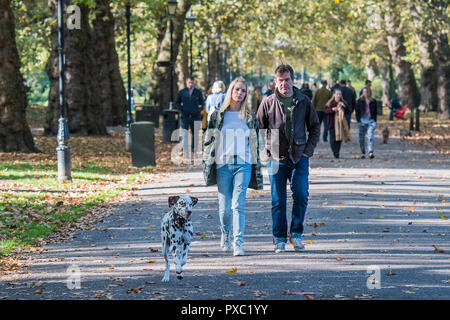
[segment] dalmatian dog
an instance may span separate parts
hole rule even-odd
[[[182,267],[187,261],[188,252],[193,235],[193,227],[190,219],[191,217],[193,206],[198,202],[198,198],[187,196],[171,196],[168,200],[170,211],[165,214],[161,223],[161,230],[162,250],[166,265],[165,273],[162,282],[169,282],[170,268],[169,255],[172,254],[174,262],[176,266],[177,279],[183,279]]]

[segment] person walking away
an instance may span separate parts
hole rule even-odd
[[[362,96],[358,100],[356,108],[356,119],[358,123],[359,133],[359,140],[361,151],[361,159],[365,159],[366,150],[365,139],[367,134],[368,142],[368,154],[370,159],[374,159],[374,134],[377,124],[377,105],[376,100],[371,97],[369,91],[364,87]]]
[[[342,92],[340,89],[336,89],[331,99],[327,103],[325,107],[325,112],[327,115],[327,126],[329,133],[330,146],[334,156],[337,160],[339,157],[342,140],[336,140],[335,123],[335,117],[338,109],[343,109],[344,111],[348,108],[346,103],[342,97]]]
[[[327,102],[331,99],[332,95],[331,91],[326,88],[328,84],[326,80],[322,80],[322,87],[315,92],[312,102],[318,114],[320,125],[323,123],[324,124],[323,137],[323,141],[326,142],[327,140],[328,133],[327,122],[326,123],[327,118],[324,109],[325,111],[325,106]]]
[[[189,155],[189,144],[188,137],[190,128],[191,134],[191,151],[193,155],[195,148],[194,142],[195,138],[194,125],[195,121],[201,121],[202,117],[201,112],[203,109],[204,100],[201,91],[194,86],[194,80],[192,77],[188,77],[186,81],[186,88],[179,91],[176,102],[176,106],[181,112],[182,143],[183,149],[183,157],[188,159]]]
[[[389,120],[389,121],[393,121],[394,119],[394,114],[397,110],[402,108],[402,106],[400,104],[398,99],[397,98],[393,98],[391,101],[390,111]]]
[[[316,111],[308,97],[302,94],[298,88],[294,87],[294,70],[290,65],[282,64],[275,69],[276,90],[274,94],[263,99],[257,113],[260,129],[265,129],[265,153],[269,160],[267,166],[271,188],[272,208],[272,234],[276,253],[285,252],[285,246],[288,236],[288,229],[286,212],[287,206],[287,182],[289,179],[293,200],[289,240],[293,246],[295,251],[303,251],[305,248],[301,241],[302,234],[304,230],[303,225],[308,203],[309,175],[309,158],[312,157],[320,135],[320,122]]]
[[[306,95],[311,101],[312,99],[313,94],[309,87],[309,84],[307,83],[303,83],[302,86],[301,90],[300,90],[302,94]]]
[[[248,187],[253,189],[262,190],[263,184],[259,154],[259,131],[258,122],[254,113],[249,110],[247,104],[247,85],[244,78],[239,77],[232,81],[228,89],[223,103],[219,109],[214,109],[210,115],[204,140],[203,171],[206,184],[208,186],[217,184],[218,188],[219,215],[221,235],[221,247],[223,251],[229,251],[231,246],[231,231],[233,235],[233,255],[238,256],[244,256],[245,207],[246,191]]]
[[[205,103],[205,110],[208,115],[209,115],[216,109],[218,110],[222,104],[224,100],[225,96],[225,85],[222,81],[218,80],[213,83],[212,90],[212,94],[208,95]]]

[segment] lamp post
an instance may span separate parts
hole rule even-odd
[[[190,32],[190,75],[192,78],[193,74],[193,63],[192,46],[192,42],[193,30],[195,21],[195,17],[192,14],[191,8],[188,13],[188,17],[186,18]]]
[[[220,34],[216,32],[214,38],[215,47],[216,53],[216,58],[215,75],[215,80],[218,80],[219,66],[219,52],[220,38]]]
[[[170,27],[170,98],[169,109],[173,109],[174,93],[174,67],[173,40],[173,24],[172,17],[175,15],[177,6],[177,1],[175,0],[168,0],[168,8],[170,20],[170,24],[169,29]]]
[[[207,45],[206,46],[207,63],[206,78],[207,87],[209,88],[210,84],[210,48],[209,39],[206,35],[205,37],[205,41]]]
[[[130,19],[131,15],[130,6],[129,2],[126,6],[126,21],[127,43],[127,55],[128,77],[128,101],[127,116],[125,136],[125,145],[126,151],[131,151],[131,143],[132,145],[130,128],[133,121],[132,116],[132,101],[131,78],[131,68],[130,45]]]
[[[63,0],[58,0],[57,16],[58,18],[58,57],[59,79],[59,94],[60,116],[58,123],[58,130],[57,137],[58,145],[56,149],[57,153],[58,181],[72,180],[71,175],[70,148],[68,145],[69,136],[68,132],[67,121],[65,118],[65,99],[64,95],[65,85],[64,77],[65,69],[64,40],[64,4]]]

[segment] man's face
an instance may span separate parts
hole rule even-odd
[[[281,73],[279,73],[275,75],[275,82],[279,92],[283,97],[289,97],[293,95],[293,81],[289,72],[288,72],[280,74]]]
[[[190,79],[187,79],[186,82],[186,86],[189,90],[193,88],[194,84],[194,80]]]

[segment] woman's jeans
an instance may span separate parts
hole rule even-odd
[[[237,164],[237,158],[234,158],[234,163],[230,164],[226,164],[217,168],[217,180],[218,190],[219,210],[220,228],[222,233],[229,234],[232,226],[233,232],[234,244],[239,246],[243,244],[243,238],[245,227],[245,212],[244,208],[246,196],[246,191],[250,181],[252,167],[251,163]]]
[[[330,146],[332,151],[335,156],[338,155],[339,155],[342,142],[343,141],[336,141],[336,139],[335,128],[331,128],[330,130],[329,128]]]
[[[359,133],[359,140],[361,151],[364,155],[366,153],[365,142],[365,137],[367,133],[368,139],[368,151],[369,153],[373,153],[374,149],[374,132],[376,128],[377,124],[376,123],[373,119],[367,120],[361,118],[360,122],[358,123]]]
[[[287,239],[287,218],[286,214],[287,204],[287,188],[286,184],[289,179],[293,198],[292,217],[290,227],[290,235],[294,238],[301,238],[303,231],[303,224],[307,208],[309,192],[308,191],[309,186],[308,182],[309,170],[309,157],[303,156],[295,165],[290,161],[286,163],[275,161],[269,161],[267,165],[269,178],[271,186],[272,208],[272,230],[275,244],[281,243],[285,243]]]

